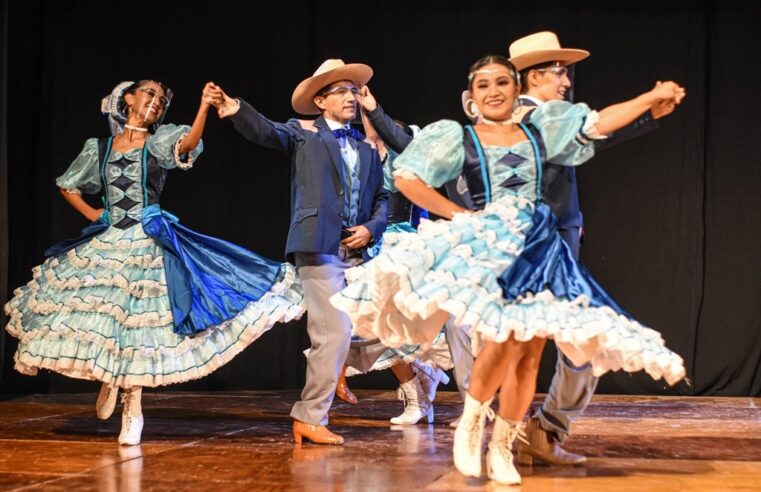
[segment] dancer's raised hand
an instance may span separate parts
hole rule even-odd
[[[360,90],[356,97],[359,103],[366,112],[374,111],[378,105],[376,100],[372,94],[367,86],[363,86]]]
[[[218,117],[223,118],[233,115],[239,110],[240,104],[237,100],[229,97],[220,86],[213,84],[209,89],[209,93],[210,103],[217,109]]]

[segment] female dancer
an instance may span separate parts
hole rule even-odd
[[[598,375],[608,370],[645,371],[673,385],[685,376],[682,358],[665,348],[661,335],[628,317],[575,259],[557,232],[555,218],[541,198],[541,174],[545,162],[578,166],[594,155],[591,140],[625,126],[661,98],[680,103],[685,91],[673,82],[662,83],[646,94],[596,113],[583,104],[550,101],[532,113],[528,125],[516,124],[511,119],[519,89],[515,68],[503,57],[489,55],[471,66],[468,85],[482,122],[466,129],[454,122],[444,120],[427,126],[396,161],[396,186],[416,204],[452,221],[425,222],[416,234],[407,234],[367,265],[363,274],[331,300],[352,317],[357,333],[364,337],[378,336],[385,344],[424,343],[434,337],[450,314],[461,326],[469,326],[480,351],[474,366],[463,414],[455,434],[454,463],[465,476],[481,475],[481,443],[485,420],[495,393],[500,388],[499,409],[487,457],[488,475],[500,483],[515,484],[521,481],[512,461],[511,447],[522,428],[521,421],[533,397],[541,353],[546,338],[551,337],[576,365],[590,361]],[[474,213],[448,200],[433,189],[457,178],[462,200]]]
[[[390,369],[399,382],[398,397],[404,404],[403,413],[390,419],[391,424],[402,425],[416,424],[421,421],[432,424],[434,417],[434,402],[438,385],[448,383],[449,379],[444,370],[453,367],[443,331],[438,335],[430,346],[417,344],[390,348],[377,341],[369,344],[354,340],[350,349],[344,371],[348,376],[380,370]],[[364,110],[362,120],[367,137],[378,151],[384,166],[384,186],[390,193],[388,203],[388,225],[381,240],[376,243],[370,252],[371,257],[377,256],[385,245],[393,244],[397,235],[415,232],[421,217],[427,218],[427,211],[414,206],[394,185],[394,161],[399,154],[386,146]],[[338,383],[336,395],[347,401],[342,395],[351,394],[343,377]],[[395,123],[411,137],[420,131],[418,127]],[[361,90],[363,106],[371,97],[374,107],[378,105],[366,86]]]
[[[158,81],[121,82],[103,102],[102,109],[108,116],[114,137],[87,140],[81,153],[56,182],[67,202],[92,222],[78,239],[61,243],[46,251],[47,260],[33,270],[33,280],[16,291],[4,310],[10,317],[6,330],[19,339],[14,365],[21,373],[35,375],[40,367],[76,378],[98,380],[104,384],[95,407],[99,418],[108,418],[113,411],[118,388],[124,389],[120,444],[139,445],[143,423],[141,408],[141,389],[202,378],[225,364],[276,323],[292,320],[303,313],[301,288],[292,265],[274,262],[222,240],[198,234],[180,225],[177,218],[158,206],[168,169],[189,169],[202,150],[201,137],[210,104],[207,83],[193,126],[160,125],[171,100],[171,91]],[[94,209],[83,200],[81,193],[101,194],[105,209]]]

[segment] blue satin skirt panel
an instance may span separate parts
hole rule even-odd
[[[183,335],[191,335],[234,317],[250,302],[259,300],[279,278],[282,264],[260,256],[241,247],[223,240],[197,233],[181,225],[175,216],[163,210],[157,205],[151,205],[143,210],[141,222],[144,232],[162,246],[164,257],[164,268],[174,324],[174,332]],[[57,256],[87,242],[110,226],[109,215],[105,212],[101,217],[86,227],[78,238],[64,241],[53,246],[46,251],[46,256]]]
[[[259,300],[275,283],[280,272],[281,263],[260,256],[232,243],[195,232],[181,225],[175,217],[154,205],[146,208],[143,213],[142,222],[144,232],[158,242],[164,249],[164,266],[176,333],[190,335],[235,316],[250,302]]]
[[[630,317],[596,281],[586,267],[574,259],[572,250],[561,237],[557,229],[557,221],[548,204],[540,203],[534,212],[532,225],[527,234],[524,248],[518,258],[506,271],[501,274],[498,281],[503,291],[503,297],[509,300],[514,300],[526,293],[538,293],[548,289],[558,298],[574,299],[582,295],[587,296],[590,300],[590,305],[595,307],[608,306],[620,314]]]
[[[44,253],[44,257],[50,257],[57,256],[81,245],[86,243],[99,234],[107,229],[110,225],[110,218],[108,212],[104,211],[102,215],[83,229],[79,237],[62,241],[48,248]]]

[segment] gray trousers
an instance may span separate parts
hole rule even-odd
[[[464,401],[469,385],[474,359],[471,343],[471,338],[466,329],[455,326],[450,319],[445,325],[445,334],[453,365],[453,371],[456,384],[462,400]]]
[[[581,415],[589,403],[594,393],[598,380],[594,375],[590,363],[577,368],[558,349],[558,358],[554,375],[547,395],[537,415],[541,425],[546,431],[555,433],[561,442],[568,437],[573,420]],[[474,358],[472,352],[469,335],[465,330],[451,326],[447,322],[446,333],[454,367],[455,380],[463,400],[468,386]],[[580,228],[576,227],[558,231],[570,247],[575,258],[579,259],[580,239]]]
[[[351,323],[346,314],[333,307],[328,300],[332,295],[342,290],[345,286],[345,270],[361,262],[361,258],[347,258],[347,252],[342,249],[338,256],[332,255],[305,253],[296,253],[295,258],[302,285],[307,312],[307,330],[311,343],[311,349],[307,357],[306,382],[301,394],[301,401],[295,403],[290,414],[293,418],[303,422],[315,425],[328,425],[328,413],[333,400],[338,379],[349,349],[351,332]]]
[[[594,376],[591,364],[586,364],[580,367],[576,366],[558,349],[558,356],[554,375],[547,395],[537,416],[543,429],[556,434],[560,442],[564,441],[569,435],[572,422],[581,415],[588,405],[593,395],[599,379]],[[558,230],[561,236],[571,249],[575,259],[579,259],[581,231],[579,227]]]

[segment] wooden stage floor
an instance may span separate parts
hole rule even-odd
[[[207,491],[296,490],[334,491],[413,490],[448,491],[506,490],[513,491],[680,491],[761,490],[761,399],[729,398],[596,397],[583,418],[578,421],[567,447],[590,456],[588,465],[580,467],[519,467],[525,481],[521,487],[499,487],[485,479],[466,479],[453,469],[451,451],[453,431],[446,425],[460,410],[457,393],[440,393],[436,404],[437,420],[435,425],[391,426],[386,419],[401,412],[401,405],[390,391],[356,391],[361,401],[355,408],[339,401],[333,405],[331,428],[347,439],[345,446],[292,445],[288,412],[298,392],[144,393],[143,405],[146,422],[142,446],[120,447],[115,443],[120,424],[120,406],[110,420],[101,423],[94,416],[95,394],[61,394],[28,396],[0,401],[0,490],[86,491],[195,490]]]

